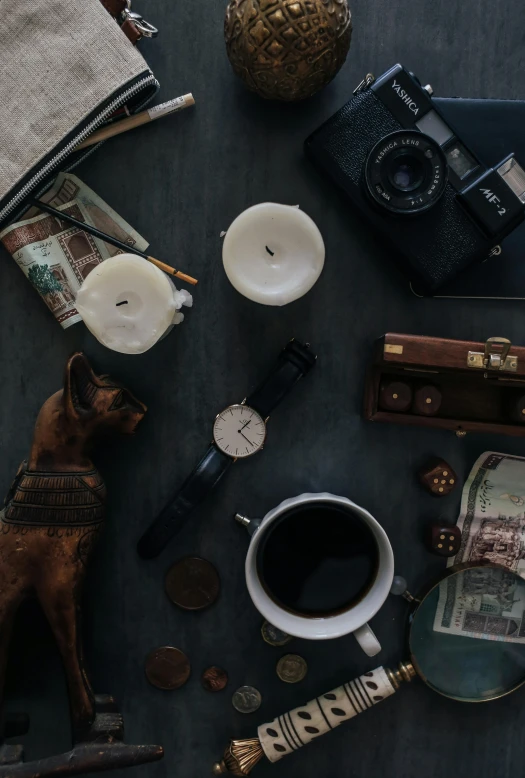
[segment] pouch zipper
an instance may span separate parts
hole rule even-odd
[[[40,169],[0,211],[0,224],[12,211],[16,209],[40,182],[44,179],[82,142],[104,122],[114,111],[145,88],[149,86],[155,86],[157,90],[160,84],[152,73],[127,89],[107,105],[101,113],[97,116],[76,136],[59,152]],[[149,102],[150,98],[140,105],[139,109]],[[87,152],[91,152],[97,147],[95,146]]]

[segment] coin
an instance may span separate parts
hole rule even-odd
[[[217,572],[213,565],[206,560],[196,557],[186,557],[175,563],[168,571],[165,581],[165,586],[168,596],[173,603],[186,610],[200,610],[214,603],[220,592],[220,580]]]
[[[222,691],[226,686],[228,682],[228,676],[225,670],[216,666],[211,666],[202,673],[201,680],[204,689],[211,692],[215,692]]]
[[[305,677],[308,671],[308,667],[306,661],[301,656],[293,654],[289,654],[280,658],[276,666],[276,671],[279,678],[286,683],[296,683],[302,681]]]
[[[282,647],[291,641],[294,638],[273,625],[269,621],[264,621],[261,628],[261,633],[264,641],[270,645],[277,647]]]
[[[155,649],[148,654],[145,661],[145,669],[146,675],[150,683],[160,689],[167,690],[174,690],[179,688],[185,684],[190,676],[191,668],[190,663],[186,655],[180,650],[171,646],[163,646]]]
[[[259,691],[255,688],[251,686],[242,686],[232,695],[232,703],[234,708],[239,712],[245,714],[253,713],[260,707],[262,699]]]

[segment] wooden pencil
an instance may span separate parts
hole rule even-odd
[[[39,209],[73,225],[94,236],[121,249],[125,252],[134,254],[143,258],[155,265],[168,274],[178,278],[192,285],[196,285],[199,282],[195,278],[175,269],[168,265],[138,249],[103,232],[95,227],[73,217],[68,214],[53,207],[37,199],[32,199],[31,204]]]

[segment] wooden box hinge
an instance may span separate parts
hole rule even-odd
[[[510,340],[504,338],[492,337],[486,341],[484,352],[479,352],[469,351],[467,359],[467,367],[477,369],[482,369],[490,371],[502,371],[516,373],[518,368],[518,356],[508,355],[512,344]]]

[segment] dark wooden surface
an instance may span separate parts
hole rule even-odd
[[[523,440],[476,434],[459,441],[451,432],[368,423],[359,418],[365,366],[375,338],[388,331],[478,340],[499,334],[525,345],[524,303],[415,299],[362,219],[309,166],[302,156],[302,140],[347,99],[366,71],[381,73],[399,59],[443,95],[522,98],[525,51],[522,9],[517,0],[495,4],[486,0],[420,0],[416,3],[353,0],[354,38],[347,63],[333,84],[312,100],[298,105],[271,105],[248,93],[230,72],[222,40],[223,1],[137,2],[137,7],[162,30],[158,39],[141,47],[162,84],[161,100],[193,90],[197,108],[112,140],[77,172],[150,240],[153,252],[202,279],[185,323],[149,353],[135,358],[106,351],[79,325],[64,335],[13,262],[4,254],[0,267],[2,298],[1,352],[3,365],[0,485],[4,493],[27,450],[36,414],[44,399],[60,386],[66,357],[74,348],[83,347],[96,368],[122,379],[151,410],[134,440],[112,442],[97,459],[109,489],[109,521],[91,570],[85,609],[86,646],[97,692],[116,694],[125,715],[128,742],[164,744],[165,761],[136,769],[135,775],[165,778],[205,776],[231,736],[253,736],[258,724],[382,662],[387,665],[404,658],[405,602],[392,598],[372,622],[384,649],[377,659],[366,659],[351,636],[327,643],[296,642],[290,645],[310,663],[307,679],[295,687],[279,682],[273,668],[284,651],[264,645],[259,634],[260,622],[244,588],[243,559],[249,539],[231,519],[235,509],[259,517],[284,498],[306,491],[326,490],[348,496],[371,511],[389,532],[398,570],[415,588],[445,565],[423,549],[423,530],[431,520],[455,521],[460,493],[438,503],[417,485],[416,470],[432,453],[444,457],[463,479],[477,456],[486,449],[525,455]],[[503,778],[521,772],[524,760],[525,690],[490,704],[470,706],[445,700],[416,680],[390,700],[280,764],[258,766],[259,776],[437,778],[453,775]],[[186,476],[210,441],[213,415],[231,401],[240,401],[266,371],[291,335],[310,340],[319,354],[318,366],[271,419],[267,448],[255,459],[237,464],[211,500],[195,513],[189,527],[157,561],[141,562],[135,553],[135,541],[170,492]],[[327,262],[322,277],[308,296],[283,309],[262,308],[237,295],[222,272],[220,234],[245,207],[266,200],[300,205],[318,224],[326,242]],[[29,711],[33,723],[26,744],[28,758],[68,749],[67,701],[60,666],[47,627],[31,608],[21,617],[10,666],[9,707]],[[174,560],[190,552],[211,559],[222,576],[222,597],[210,611],[185,614],[170,604],[162,588],[165,571]],[[171,693],[153,689],[144,677],[145,654],[162,643],[181,647],[192,660],[192,676],[184,689]],[[263,707],[252,717],[236,713],[229,702],[234,689],[244,683],[256,685],[263,695]],[[210,663],[224,666],[231,676],[227,691],[212,696],[203,690],[198,676]]]

